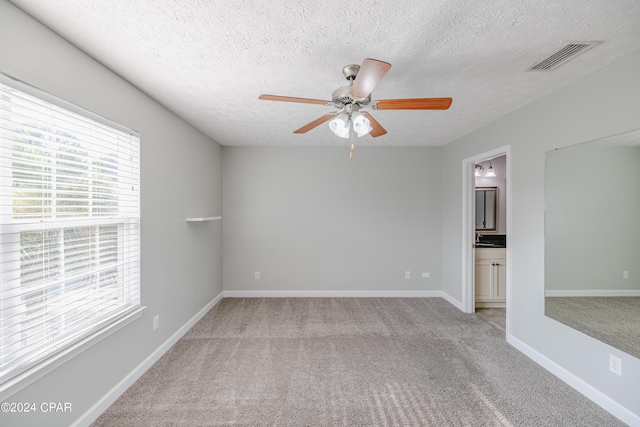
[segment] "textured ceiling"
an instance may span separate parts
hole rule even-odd
[[[343,66],[371,57],[391,63],[392,68],[373,92],[372,99],[423,97],[453,97],[452,107],[446,111],[373,111],[373,115],[389,132],[378,138],[367,136],[358,139],[358,145],[443,145],[640,49],[640,1],[632,0],[499,1],[495,0],[351,0],[347,1],[201,0],[11,0],[18,6],[223,145],[345,145],[325,124],[301,136],[291,132],[335,108],[331,107],[257,100],[261,93],[329,100],[334,89],[347,84],[341,72]],[[528,68],[571,41],[605,41],[552,72],[527,72]]]

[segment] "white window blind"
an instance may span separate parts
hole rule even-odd
[[[140,306],[140,274],[139,135],[134,132],[3,76],[0,86],[0,384],[10,379],[123,317]]]

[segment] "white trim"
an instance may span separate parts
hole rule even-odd
[[[461,311],[464,311],[464,307],[461,301],[458,300],[454,298],[445,292],[443,290],[441,297]]]
[[[506,146],[504,152],[506,156],[506,195],[506,241],[507,245],[506,256],[506,305],[505,309],[506,313],[506,334],[507,336],[511,334],[513,298],[512,277],[512,270],[513,264],[511,239],[512,233],[512,187],[512,164],[510,146]]]
[[[75,421],[72,425],[72,427],[88,426],[93,422],[131,386],[181,338],[193,326],[212,308],[224,297],[222,292],[211,301],[170,337],[106,394]]]
[[[640,297],[640,290],[545,290],[545,297]]]
[[[623,422],[631,426],[640,426],[640,415],[634,413],[592,386],[580,378],[563,368],[548,358],[512,335],[507,334],[507,342],[544,368],[601,407]]]
[[[310,291],[288,290],[266,290],[262,291],[224,291],[224,298],[267,298],[271,297],[278,298],[296,298],[301,297],[308,298],[312,297],[327,298],[360,297],[380,297],[403,298],[413,297],[422,298],[433,298],[440,297],[444,298],[446,294],[442,291],[430,291],[426,290],[422,291],[353,291],[325,290]]]
[[[462,169],[462,241],[461,256],[462,268],[461,274],[462,288],[461,292],[462,298],[462,306],[461,310],[466,313],[475,313],[475,260],[473,243],[475,232],[475,205],[474,201],[475,191],[475,177],[474,179],[475,162],[481,159],[475,158],[463,160]]]
[[[73,358],[85,351],[112,334],[140,317],[146,307],[136,307],[133,311],[85,338],[70,346],[64,350],[46,359],[32,368],[12,378],[0,386],[0,402],[4,401],[9,397],[28,386]]]

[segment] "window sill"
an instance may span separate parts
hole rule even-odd
[[[44,376],[78,355],[125,326],[142,316],[142,312],[146,309],[146,305],[137,308],[133,311],[102,329],[88,336],[80,341],[60,352],[48,358],[41,363],[12,378],[0,385],[0,402],[4,401],[11,396]]]

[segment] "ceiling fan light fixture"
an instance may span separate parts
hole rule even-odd
[[[338,137],[345,138],[349,138],[349,117],[346,113],[341,113],[328,123],[330,128]]]
[[[343,68],[343,74],[349,82],[349,86],[343,86],[334,91],[330,101],[315,99],[263,94],[258,97],[262,100],[316,104],[336,107],[338,111],[320,117],[294,131],[295,134],[303,134],[328,121],[331,129],[337,136],[347,139],[351,137],[350,124],[359,138],[367,134],[375,138],[388,134],[381,124],[368,113],[366,118],[362,117],[358,110],[364,107],[370,107],[377,110],[445,110],[449,108],[452,102],[452,98],[418,98],[371,100],[372,91],[391,68],[391,64],[376,59],[366,58],[361,65],[351,64]]]
[[[361,137],[367,134],[373,130],[370,125],[370,121],[361,113],[356,111],[352,113],[351,118],[352,124],[353,122],[353,127],[354,131],[358,134],[358,137]]]

